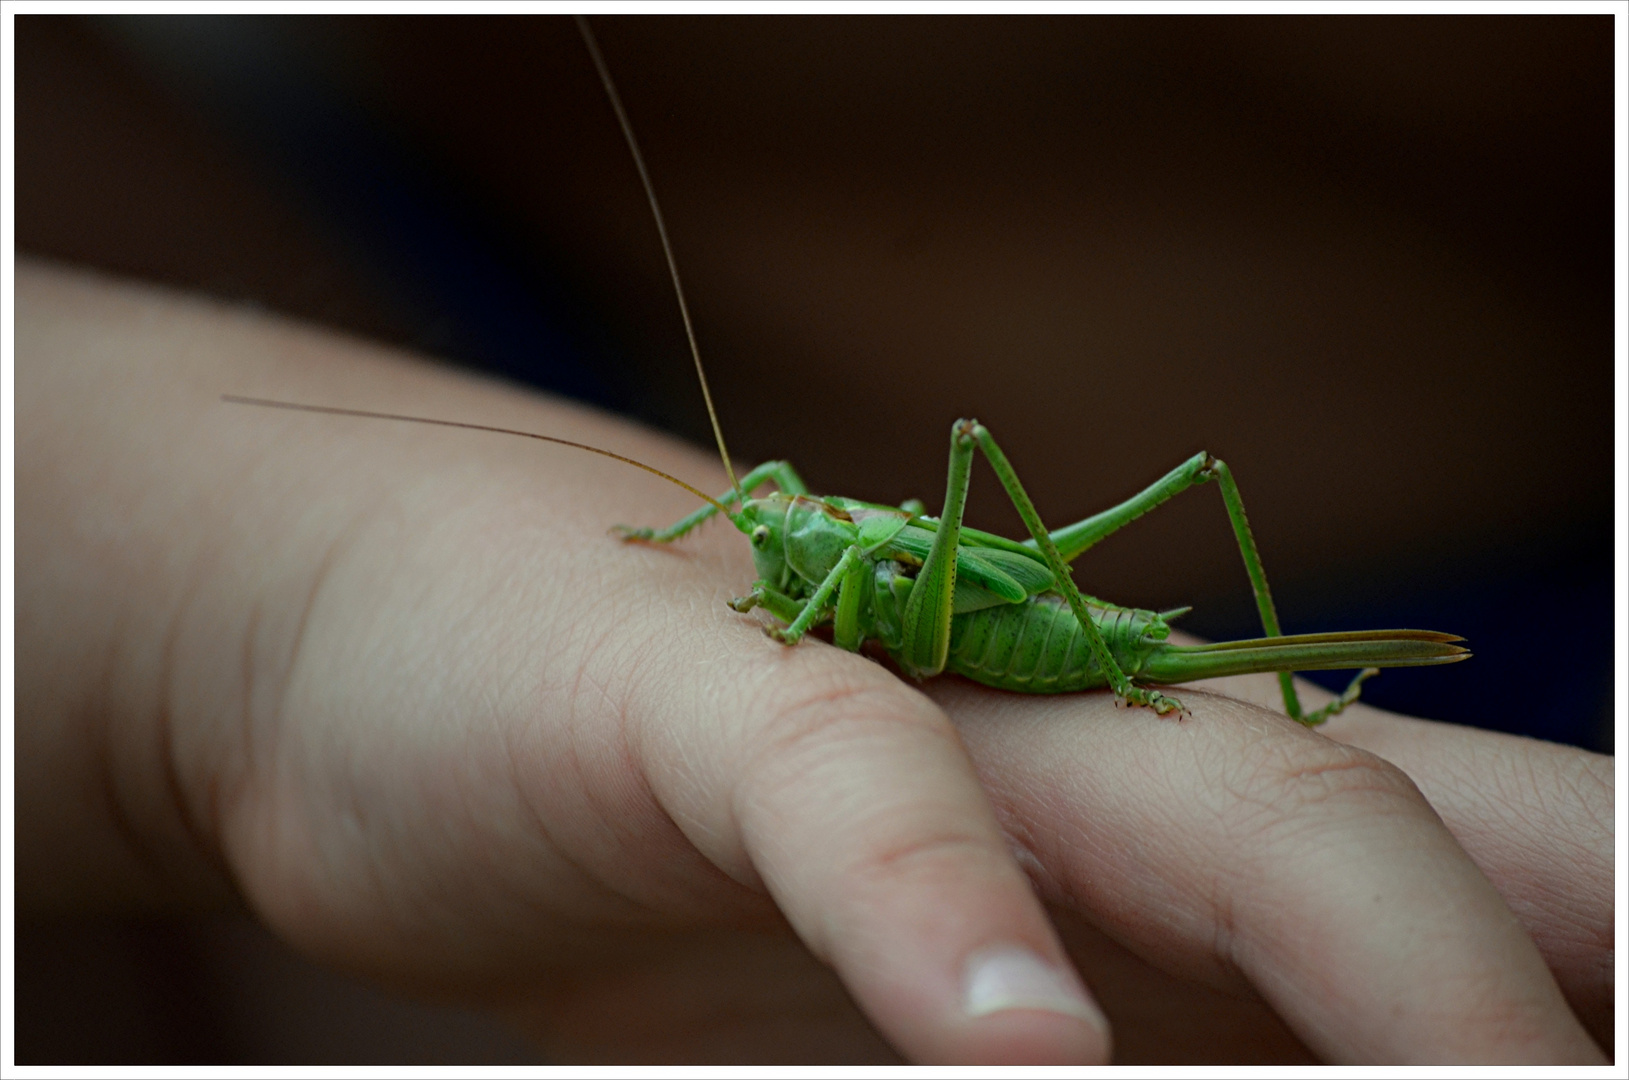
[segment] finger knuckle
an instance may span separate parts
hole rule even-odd
[[[892,884],[903,879],[915,881],[960,877],[968,867],[981,864],[989,858],[990,837],[981,834],[953,828],[939,828],[928,831],[914,831],[898,837],[879,837],[877,842],[862,848],[844,869],[845,878],[857,886],[872,882]]]
[[[752,774],[772,764],[799,769],[824,756],[850,751],[856,743],[875,738],[897,736],[901,727],[944,738],[956,738],[946,719],[927,700],[892,681],[884,682],[833,674],[787,687],[777,687],[771,698],[753,710],[759,719],[756,744],[747,772]]]
[[[1413,813],[1424,803],[1415,785],[1400,769],[1376,755],[1311,734],[1292,733],[1290,738],[1264,738],[1223,779],[1236,831],[1250,839],[1327,822],[1333,814]]]

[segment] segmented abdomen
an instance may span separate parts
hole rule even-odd
[[[1103,674],[1071,609],[1060,596],[1048,592],[1021,604],[1001,605],[953,617],[947,668],[986,685],[1016,692],[1053,693],[1087,689],[1107,685]],[[1140,665],[1139,650],[1125,648],[1132,643],[1140,643],[1151,613],[1133,609],[1094,609],[1090,611],[1110,650],[1129,675]]]

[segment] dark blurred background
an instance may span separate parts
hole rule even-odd
[[[1049,522],[1060,525],[1128,496],[1200,448],[1227,459],[1239,479],[1287,632],[1414,625],[1466,635],[1477,657],[1453,668],[1384,673],[1364,697],[1386,708],[1612,751],[1613,24],[1610,17],[1555,17],[596,18],[595,25],[661,195],[731,449],[744,461],[791,457],[816,490],[888,501],[942,498],[949,423],[974,414],[994,429]],[[21,251],[201,291],[396,343],[636,417],[705,443],[705,421],[657,240],[631,161],[576,29],[568,18],[23,18],[16,19],[16,236]],[[1185,625],[1206,636],[1254,636],[1253,605],[1218,495],[1208,488],[1184,496],[1088,553],[1077,578],[1088,591],[1140,607],[1197,606]],[[981,465],[968,520],[1011,533],[1022,527]]]

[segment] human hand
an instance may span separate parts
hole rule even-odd
[[[1112,1020],[1116,1060],[1124,1062],[1287,1062],[1319,1060],[1492,1060],[1492,1046],[1517,1034],[1507,1015],[1462,992],[1464,982],[1417,950],[1366,949],[1363,938],[1409,934],[1395,900],[1422,868],[1425,888],[1448,888],[1458,861],[1384,861],[1379,878],[1345,896],[1327,873],[1298,878],[1295,865],[1329,841],[1355,874],[1375,844],[1343,842],[1337,834],[1365,814],[1393,817],[1401,837],[1420,829],[1433,846],[1441,836],[1390,763],[1325,743],[1324,734],[1401,763],[1531,936],[1575,1013],[1600,1043],[1610,1047],[1613,997],[1612,784],[1609,760],[1572,748],[1400,717],[1357,705],[1313,735],[1251,702],[1277,704],[1272,676],[1247,676],[1182,689],[1196,714],[1182,722],[1118,710],[1098,695],[1031,697],[1003,694],[955,679],[929,684],[929,693],[954,719],[995,801],[1012,844],[1049,904],[1068,951]],[[719,933],[679,942],[660,958],[585,981],[526,1014],[545,1031],[570,1032],[575,1052],[624,1059],[640,1045],[652,1060],[848,1060],[885,1053],[837,984],[793,938]],[[1480,957],[1493,970],[1525,951],[1518,935]],[[1390,1012],[1408,1000],[1428,1002],[1412,1032]],[[1328,763],[1342,770],[1342,787],[1316,783]],[[1343,942],[1355,940],[1356,957],[1339,958]],[[1219,917],[1243,911],[1225,934]],[[1314,702],[1321,691],[1304,683],[1302,699]]]
[[[713,485],[719,468],[698,454],[592,413],[519,395],[332,336],[149,292],[27,266],[19,284],[19,670],[19,871],[25,908],[195,903],[235,892],[275,931],[314,958],[406,988],[536,1016],[594,999],[592,983],[661,964],[701,940],[707,965],[721,965],[744,942],[797,938],[837,971],[870,1020],[906,1055],[941,1060],[1096,1060],[1107,1056],[1106,1034],[1004,839],[951,725],[931,703],[878,666],[826,649],[782,649],[723,606],[730,584],[751,580],[746,547],[717,529],[666,551],[611,540],[610,524],[678,518],[690,496],[598,457],[490,435],[224,406],[222,391],[475,419],[610,447]],[[626,980],[619,1008],[643,1024],[597,1052],[612,1057],[702,1054],[704,1031],[659,1043],[673,1012],[643,1008]],[[556,1054],[590,1055],[579,1023],[549,1031]],[[773,974],[751,990],[754,1005],[807,986]],[[882,1044],[861,1024],[868,1055]]]
[[[600,459],[489,436],[305,416],[232,412],[215,398],[224,390],[493,422],[606,446],[713,487],[720,477],[701,455],[581,410],[535,401],[303,330],[44,274],[19,284],[19,457],[20,665],[19,876],[39,903],[66,903],[92,892],[196,898],[225,881],[283,936],[317,958],[403,986],[505,1010],[564,1058],[871,1058],[893,1049],[922,1060],[1102,1060],[1109,1044],[1030,885],[1206,993],[1259,993],[1314,1052],[1335,1059],[1599,1060],[1522,930],[1427,805],[1396,771],[1248,706],[1187,693],[1195,718],[1181,722],[1114,710],[1101,696],[1021,699],[946,681],[924,695],[875,664],[814,641],[786,650],[722,604],[752,580],[744,543],[718,527],[667,550],[612,542],[607,525],[667,522],[690,508],[685,496]],[[1052,973],[1015,1000],[969,965],[1020,946]]]

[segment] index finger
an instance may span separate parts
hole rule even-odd
[[[680,722],[654,725],[639,735],[637,752],[657,799],[703,853],[732,878],[767,890],[809,949],[834,967],[869,1018],[904,1053],[919,1061],[1058,1063],[1107,1060],[1107,1023],[1074,972],[1028,880],[1014,859],[955,730],[938,708],[877,666],[810,639],[792,649],[770,644],[754,634],[728,678],[678,689]]]

